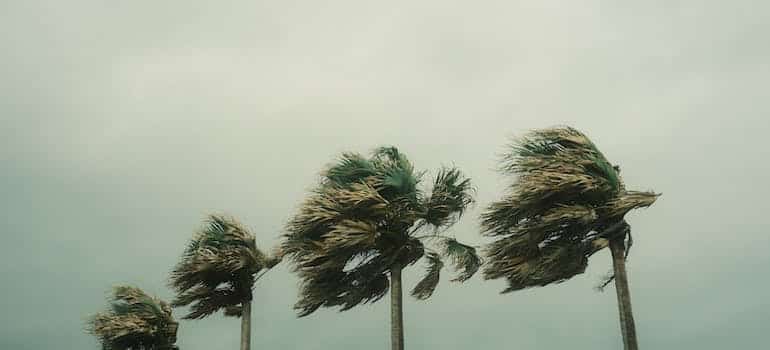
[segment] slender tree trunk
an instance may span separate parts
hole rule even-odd
[[[240,350],[250,350],[251,330],[251,306],[252,302],[251,300],[242,303],[241,328],[241,343]]]
[[[391,268],[391,338],[392,350],[404,350],[403,320],[402,299],[402,280],[401,276],[402,268],[399,264]]]
[[[612,254],[616,291],[617,295],[621,329],[624,347],[625,350],[638,350],[635,326],[632,310],[630,292],[626,270],[625,261],[625,247],[623,238],[615,238],[610,240],[609,246]]]

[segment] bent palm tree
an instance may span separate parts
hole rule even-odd
[[[485,251],[489,261],[484,270],[485,279],[505,278],[509,285],[504,293],[531,287],[561,282],[583,272],[591,255],[609,245],[612,254],[621,325],[625,349],[637,349],[635,332],[625,268],[626,249],[631,243],[630,229],[623,216],[633,208],[647,207],[654,203],[658,195],[651,192],[626,191],[619,174],[619,168],[611,165],[587,137],[573,128],[561,127],[534,131],[515,142],[503,159],[502,173],[519,177],[503,199],[490,205],[482,215],[482,228],[485,234],[498,238]]]
[[[175,346],[178,324],[172,316],[172,311],[168,304],[161,300],[149,296],[139,288],[127,286],[117,286],[113,290],[108,311],[96,314],[88,320],[87,331],[97,337],[104,350],[162,350],[179,349]]]
[[[185,250],[181,260],[171,272],[170,285],[177,294],[171,305],[177,307],[191,305],[189,313],[182,318],[187,319],[201,319],[223,309],[225,316],[241,317],[241,350],[250,349],[250,332],[252,289],[261,272],[268,270],[280,262],[280,257],[270,257],[257,248],[254,235],[233,219],[222,216],[211,215],[203,229],[195,235]]]
[[[393,349],[404,349],[401,275],[402,269],[425,257],[428,265],[428,272],[412,291],[412,296],[422,300],[429,298],[436,288],[443,265],[442,257],[448,258],[461,273],[453,280],[462,282],[468,279],[479,269],[481,262],[474,248],[446,236],[441,232],[456,222],[472,201],[470,181],[454,168],[442,168],[436,176],[431,193],[425,196],[418,186],[423,173],[417,173],[407,158],[394,147],[384,147],[376,150],[370,159],[351,152],[343,154],[338,162],[323,172],[320,184],[301,207],[299,212],[289,223],[282,249],[292,260],[302,282],[299,299],[295,305],[300,317],[309,315],[321,307],[340,307],[342,312],[360,304],[378,301],[391,287],[391,340]],[[422,241],[433,245],[434,249],[426,248]],[[423,229],[428,231],[420,237],[416,234]]]

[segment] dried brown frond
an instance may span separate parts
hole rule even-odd
[[[628,191],[620,194],[606,203],[606,205],[601,208],[605,216],[615,218],[622,218],[630,211],[634,209],[649,207],[655,202],[660,195],[652,192],[646,192]]]

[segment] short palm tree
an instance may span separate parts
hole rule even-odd
[[[436,288],[443,265],[442,258],[448,258],[460,272],[454,280],[462,282],[468,279],[479,269],[481,262],[474,247],[462,244],[442,232],[456,222],[473,201],[471,183],[455,168],[443,168],[438,172],[430,192],[426,195],[418,186],[423,174],[416,172],[408,159],[394,147],[378,148],[370,158],[354,153],[346,153],[334,164],[322,173],[320,184],[305,201],[297,215],[290,221],[282,249],[292,260],[302,283],[298,302],[295,307],[301,317],[312,313],[321,307],[336,307],[347,310],[362,303],[375,302],[391,290],[391,340],[393,349],[403,350],[402,269],[424,257],[428,266],[428,272],[412,291],[412,296],[422,300],[429,298]],[[430,244],[434,249],[427,247],[423,242]]]
[[[180,261],[171,272],[170,285],[177,294],[171,306],[178,307],[191,305],[189,313],[183,319],[201,319],[224,309],[224,316],[241,317],[241,350],[250,349],[250,331],[252,291],[255,282],[260,275],[280,262],[280,256],[271,257],[259,250],[256,245],[254,235],[232,218],[218,215],[211,215],[203,229],[194,236],[185,250]]]
[[[654,203],[658,195],[651,192],[638,192],[626,190],[619,174],[619,168],[610,164],[592,142],[582,133],[568,126],[533,131],[515,142],[503,158],[502,172],[518,177],[500,201],[491,204],[482,215],[482,231],[497,239],[485,250],[488,261],[483,273],[486,279],[505,278],[508,284],[507,292],[564,281],[585,271],[588,263],[588,258],[602,248],[609,246],[612,254],[621,325],[625,349],[637,349],[636,338],[625,266],[626,252],[631,243],[630,229],[624,218],[625,214],[635,208],[647,207]]]
[[[104,350],[163,350],[178,349],[175,345],[178,323],[174,320],[170,306],[160,299],[149,296],[139,288],[128,286],[116,286],[113,290],[109,300],[109,307],[107,311],[98,313],[88,320],[87,331],[97,337]]]

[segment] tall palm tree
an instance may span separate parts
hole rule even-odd
[[[394,350],[403,350],[402,270],[424,257],[428,266],[428,272],[412,291],[412,296],[422,300],[429,298],[436,288],[443,265],[442,258],[448,258],[460,272],[454,280],[462,282],[468,279],[479,269],[481,262],[474,247],[462,244],[444,234],[445,229],[453,225],[473,201],[471,183],[455,168],[443,168],[438,172],[430,192],[426,194],[418,186],[424,173],[415,171],[409,160],[394,147],[378,148],[369,159],[357,153],[344,153],[334,164],[324,171],[319,185],[306,200],[295,217],[289,223],[282,250],[291,258],[302,282],[298,301],[295,307],[301,317],[309,315],[321,307],[336,307],[347,310],[363,303],[376,302],[391,288],[391,343]]]
[[[659,196],[652,192],[627,191],[619,174],[619,168],[610,164],[598,149],[585,135],[570,127],[559,127],[533,131],[515,142],[504,155],[501,169],[503,173],[517,177],[502,199],[490,205],[482,215],[482,228],[485,234],[497,238],[485,251],[488,261],[483,273],[486,279],[505,278],[509,284],[504,293],[527,288],[561,282],[585,271],[589,257],[609,245],[612,254],[621,326],[625,350],[637,350],[637,345],[625,265],[627,249],[631,243],[630,228],[623,216],[633,208],[649,207]]]
[[[197,232],[186,248],[181,259],[171,273],[170,285],[177,294],[171,305],[177,307],[191,305],[189,313],[183,319],[202,319],[220,310],[224,310],[224,316],[241,317],[241,350],[250,350],[250,333],[252,290],[255,282],[263,273],[277,264],[280,260],[280,256],[271,257],[257,248],[254,235],[232,218],[211,214],[202,230]]]
[[[109,299],[109,307],[107,311],[98,313],[88,320],[87,331],[97,337],[104,350],[165,350],[178,349],[175,344],[178,324],[173,318],[170,306],[160,299],[149,296],[139,288],[128,286],[118,286],[113,288],[112,294]]]

